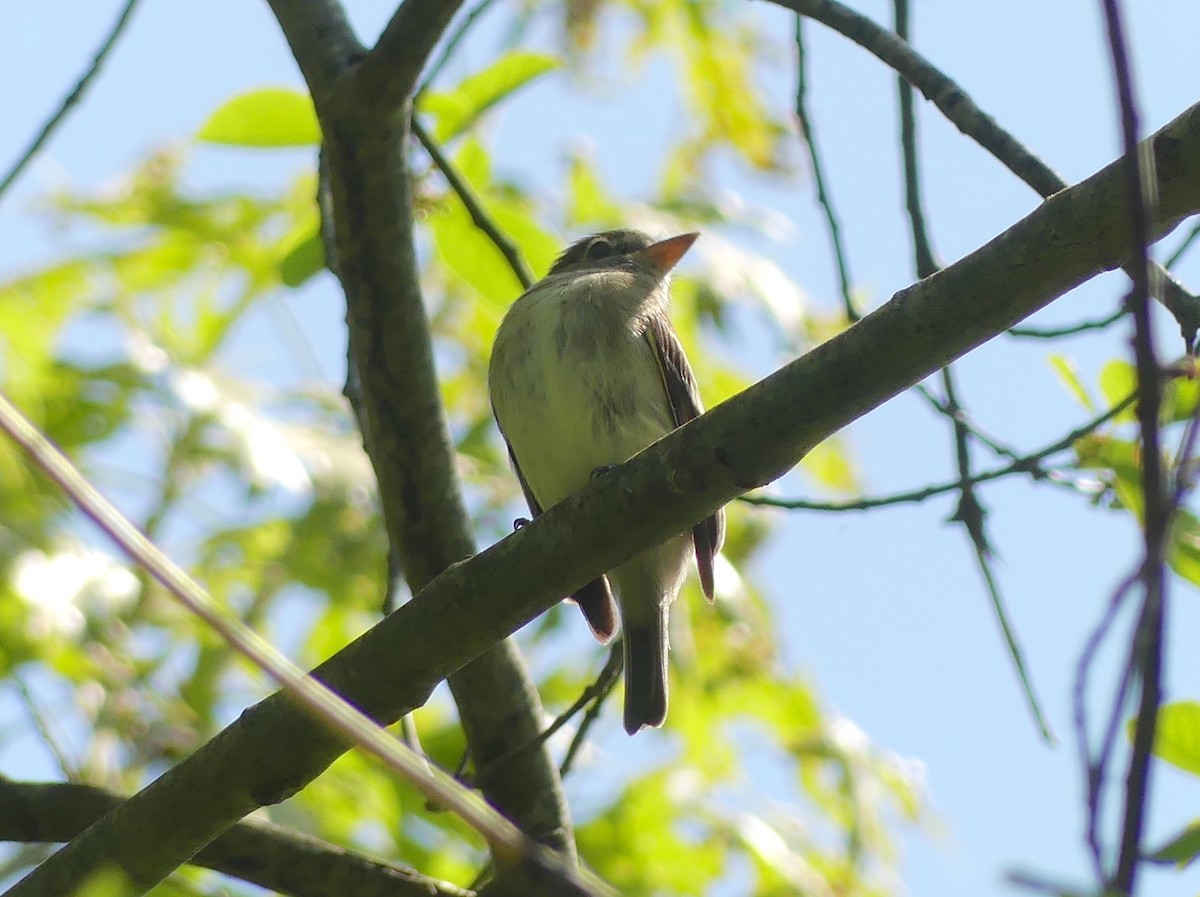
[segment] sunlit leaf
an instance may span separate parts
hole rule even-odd
[[[1185,421],[1189,420],[1195,415],[1197,403],[1200,398],[1200,380],[1180,377],[1176,377],[1170,380],[1165,384],[1163,394],[1163,421],[1167,423]]]
[[[446,142],[469,129],[480,116],[497,103],[525,85],[560,66],[562,62],[556,57],[548,54],[514,49],[482,71],[467,78],[450,91],[427,92],[420,100],[420,111],[433,115],[437,122],[435,134],[439,142]]]
[[[1072,395],[1089,411],[1096,411],[1095,403],[1088,389],[1079,376],[1077,368],[1073,360],[1064,355],[1052,354],[1048,359],[1051,366]]]
[[[590,160],[580,153],[571,156],[568,175],[567,222],[573,226],[583,225],[594,226],[598,229],[619,224],[622,218],[620,207],[610,199],[611,191],[601,181],[598,174]]]
[[[524,289],[510,265],[491,238],[478,227],[457,197],[450,193],[437,213],[429,216],[428,222],[432,229],[439,258],[457,276],[497,308],[506,308]],[[486,180],[488,167],[486,153],[478,142],[469,139],[456,157],[461,173],[472,178],[472,187],[486,204],[489,214],[507,237],[516,244],[531,269],[536,272],[546,270],[558,251],[558,241],[540,226],[526,206],[510,194],[497,192]]]
[[[1200,585],[1200,519],[1188,511],[1180,509],[1176,511],[1172,527],[1168,553],[1168,561],[1172,570],[1178,575],[1196,585]]]
[[[1153,752],[1156,757],[1194,775],[1200,776],[1200,701],[1180,701],[1160,706]],[[1128,734],[1132,736],[1135,720],[1130,720]]]
[[[1137,387],[1137,377],[1133,365],[1123,360],[1112,360],[1103,367],[1100,374],[1100,387],[1110,405],[1115,405],[1127,399]],[[1135,413],[1132,406],[1120,412],[1116,420],[1126,422],[1135,421]]]
[[[242,94],[228,101],[216,110],[197,132],[197,139],[205,142],[235,146],[270,148],[315,146],[321,142],[320,128],[310,96],[303,92],[285,88],[262,88]]]
[[[801,463],[802,468],[825,488],[842,493],[853,493],[859,490],[859,481],[852,461],[848,453],[848,449],[843,440],[832,438],[821,443],[815,447],[806,455]]]

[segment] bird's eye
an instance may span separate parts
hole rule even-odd
[[[614,247],[606,238],[598,237],[590,242],[587,247],[585,254],[586,260],[593,260],[602,259],[611,256],[614,252]]]

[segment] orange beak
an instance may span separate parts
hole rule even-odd
[[[692,232],[669,238],[653,244],[642,251],[664,275],[674,267],[699,236],[698,232]]]

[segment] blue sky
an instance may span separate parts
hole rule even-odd
[[[1014,868],[1084,882],[1082,783],[1071,732],[1070,695],[1078,653],[1105,600],[1136,559],[1137,535],[1128,517],[1088,508],[1079,497],[1009,479],[984,490],[1001,582],[1060,744],[1052,749],[1040,743],[1024,706],[962,531],[944,522],[955,509],[952,496],[914,507],[849,516],[779,515],[780,525],[756,572],[780,609],[787,662],[815,679],[824,698],[885,748],[923,760],[941,833],[908,839],[902,869],[911,894],[1014,894],[1002,877]],[[301,84],[298,74],[265,3],[144,4],[108,68],[78,111],[0,207],[0,273],[23,269],[70,244],[28,214],[40,194],[60,184],[93,187],[118,176],[150,149],[192,133],[212,109],[235,93],[266,84]],[[916,45],[969,91],[982,107],[1072,183],[1112,160],[1120,146],[1098,1],[990,3],[922,0],[913,9]],[[873,57],[810,23],[812,109],[845,228],[855,282],[871,306],[914,279],[899,182],[894,79]],[[585,138],[620,196],[633,199],[654,184],[653,152],[682,121],[668,66],[653,64],[619,82],[602,106],[580,106],[553,80],[534,87],[492,124],[500,167],[536,185],[540,172],[561,172],[564,143]],[[0,69],[13,89],[1,96],[0,161],[13,158],[75,79],[116,13],[116,5],[48,0],[0,8],[0,30],[11,36]],[[1037,205],[1032,192],[922,103],[923,172],[934,246],[947,263],[973,249]],[[1046,346],[999,338],[959,364],[961,392],[980,425],[1025,449],[1050,441],[1087,417],[1048,367]],[[1192,65],[1200,8],[1194,0],[1126,3],[1145,131],[1159,127],[1199,97]],[[851,427],[848,436],[870,492],[883,493],[946,478],[954,464],[949,429],[912,398],[898,399]],[[758,241],[821,306],[834,307],[837,291],[821,223],[806,182],[784,191],[726,164],[719,171],[731,188],[790,219],[793,233],[780,244]],[[306,154],[256,156],[201,149],[191,169],[199,185],[280,182],[312,162]],[[1174,584],[1168,695],[1198,697],[1200,665],[1187,641],[1200,624],[1194,589]],[[1160,769],[1152,807],[1151,844],[1200,814],[1197,781]],[[339,333],[316,344],[328,378],[340,379],[342,351],[336,297],[327,283],[301,295],[296,307],[310,333]],[[1070,322],[1111,311],[1125,287],[1121,276],[1099,278],[1038,315],[1039,324]],[[1117,331],[1056,345],[1093,385],[1102,363],[1126,350],[1127,332]],[[1170,896],[1196,893],[1196,873],[1148,876],[1143,891]],[[378,0],[351,1],[351,16],[364,35],[374,33],[391,10]],[[754,4],[754,14],[787,46],[791,20],[768,4]],[[768,91],[783,103],[793,90],[786,64],[767,68]],[[852,5],[881,22],[890,19],[890,3],[863,0]],[[786,359],[759,352],[744,361],[760,375]],[[457,71],[482,62],[488,46],[486,28]],[[1178,269],[1185,282],[1200,287],[1200,256]],[[789,476],[778,491],[799,495],[807,484]],[[1164,355],[1179,354],[1178,341],[1161,340]]]

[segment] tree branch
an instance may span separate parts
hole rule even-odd
[[[847,256],[842,241],[840,224],[825,177],[821,155],[818,148],[815,131],[808,111],[807,94],[807,54],[803,28],[804,16],[796,15],[794,41],[796,49],[796,89],[794,110],[802,139],[808,152],[811,172],[818,203],[823,211],[838,276],[845,314],[849,323],[854,323],[861,317],[854,305],[851,280],[848,268]]]
[[[352,30],[340,0],[267,0],[306,82],[320,116],[326,108],[342,78],[365,53],[365,49]]]
[[[309,81],[322,125],[323,206],[327,253],[346,294],[349,347],[348,390],[377,479],[393,558],[413,593],[448,566],[474,553],[475,544],[456,471],[456,456],[441,402],[426,308],[421,295],[412,221],[411,177],[406,162],[411,95],[425,61],[460,4],[455,0],[404,0],[375,46],[349,74],[332,84]],[[449,679],[475,763],[496,771],[476,781],[490,803],[530,836],[560,852],[569,866],[575,863],[574,837],[560,778],[544,745],[511,755],[502,765],[494,760],[535,739],[543,721],[540,698],[514,643],[504,639]],[[297,57],[321,31],[291,18],[281,22]],[[304,76],[322,78],[333,63],[307,64],[300,58]],[[272,0],[273,6],[311,5],[319,0]],[[324,12],[326,26],[338,29],[339,16]]]
[[[487,237],[504,258],[521,286],[526,290],[534,284],[534,278],[516,243],[506,235],[484,206],[479,197],[445,154],[435,138],[426,131],[415,114],[410,122],[414,134],[452,190],[457,195],[477,229]]]
[[[31,143],[0,181],[0,198],[4,195],[65,119],[70,110],[80,101],[94,80],[130,21],[139,0],[127,0],[88,68],[78,80],[69,94],[64,98],[59,107],[49,118]]]
[[[407,106],[417,90],[417,81],[434,47],[461,4],[463,0],[404,0],[385,28],[371,52],[364,60],[356,77],[360,96],[367,100],[378,110],[392,111]]]
[[[451,566],[409,602],[319,667],[315,675],[377,720],[388,724],[423,703],[437,683],[579,587],[645,548],[686,529],[741,493],[783,476],[813,446],[922,378],[1032,314],[1069,289],[1128,258],[1131,245],[1127,196],[1118,163],[1057,195],[984,246],[930,278],[905,289],[854,326],[673,433],[471,560]],[[233,725],[72,842],[74,857],[89,849],[91,866],[145,849],[146,841],[182,862],[256,806],[281,800],[313,779],[347,748],[345,742],[315,723],[282,692],[245,711]],[[1154,241],[1200,210],[1200,107],[1194,105],[1153,137],[1146,157],[1156,160],[1160,192],[1148,226]],[[42,865],[63,863],[69,846]]]
[[[799,499],[777,498],[766,496],[743,496],[739,499],[747,504],[793,510],[806,510],[828,512],[864,511],[892,505],[919,503],[938,495],[956,491],[961,488],[961,479],[954,480],[905,492],[841,502],[818,502]],[[1036,478],[1043,478],[1047,475],[1040,467],[1042,461],[1053,455],[1068,449],[1079,439],[1089,434],[1130,406],[1137,395],[1132,394],[1125,399],[1053,443],[1034,452],[1015,458],[1008,465],[972,475],[971,480],[973,486],[1016,474],[1026,474]]]
[[[238,823],[194,856],[193,863],[292,897],[336,897],[352,893],[356,897],[469,897],[473,893],[422,875],[406,866],[383,862],[273,824],[256,821]],[[17,782],[0,777],[0,840],[14,842],[63,842],[75,837],[95,821],[121,804],[122,796],[97,787],[79,784]]]
[[[1103,883],[1105,889],[1132,896],[1142,852],[1141,844],[1150,784],[1150,762],[1161,701],[1164,658],[1164,621],[1166,610],[1166,561],[1171,521],[1175,510],[1164,475],[1159,423],[1162,400],[1154,343],[1150,299],[1150,229],[1148,205],[1155,200],[1154,170],[1146,170],[1138,149],[1139,118],[1118,0],[1102,0],[1107,28],[1120,111],[1124,156],[1120,161],[1127,200],[1131,261],[1127,268],[1133,279],[1133,288],[1126,302],[1135,326],[1133,344],[1138,387],[1137,415],[1141,437],[1140,470],[1142,483],[1144,554],[1138,575],[1144,594],[1127,667],[1139,681],[1139,696],[1127,773],[1117,864],[1111,880]]]
[[[447,566],[473,555],[475,546],[458,479],[455,454],[440,398],[428,320],[420,290],[411,216],[410,185],[399,148],[406,144],[405,119],[333,122],[326,127],[325,160],[329,173],[339,274],[347,297],[351,369],[357,380],[357,413],[378,482],[393,552],[414,594]],[[505,639],[449,680],[475,762],[482,767],[536,737],[542,722],[541,702],[514,643]],[[559,776],[544,746],[517,754],[478,783],[491,803],[531,836],[574,859],[574,840]]]
[[[820,22],[870,52],[919,90],[963,133],[975,141],[1043,197],[1048,198],[1068,186],[1053,170],[982,110],[960,86],[893,33],[836,0],[770,0],[778,5]],[[1162,266],[1152,263],[1153,275],[1152,282],[1163,303],[1177,320],[1190,351],[1200,325],[1200,299],[1189,291]]]

